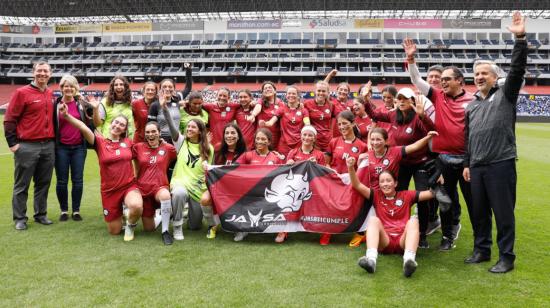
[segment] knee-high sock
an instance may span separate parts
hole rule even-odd
[[[209,226],[214,226],[215,224],[215,222],[213,216],[213,210],[211,206],[201,206],[204,218],[205,218]]]
[[[162,233],[168,231],[169,227],[171,211],[171,200],[163,200],[160,202],[161,210],[161,223]]]

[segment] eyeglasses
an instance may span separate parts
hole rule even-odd
[[[442,76],[441,81],[443,81],[447,82],[452,80],[456,78],[452,77],[443,77]]]

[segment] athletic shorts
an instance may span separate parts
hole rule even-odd
[[[151,218],[155,216],[155,210],[159,208],[160,208],[160,203],[155,200],[155,196],[160,190],[164,188],[170,191],[169,187],[165,186],[161,186],[163,187],[159,187],[155,190],[150,193],[143,195],[142,194],[143,202],[143,208],[142,217],[144,217]]]
[[[122,188],[115,191],[105,192],[101,192],[101,194],[103,209],[104,219],[106,222],[110,222],[122,217],[123,213],[122,205],[125,197],[129,192],[135,190],[139,190],[135,183],[130,183],[126,188]]]
[[[394,233],[388,233],[389,239],[389,244],[382,251],[383,254],[402,254],[404,251],[402,247],[400,245],[400,240],[403,234],[402,233],[398,234]]]

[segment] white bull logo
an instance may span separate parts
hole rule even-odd
[[[271,188],[266,188],[265,193],[265,198],[268,202],[277,204],[282,210],[282,212],[294,212],[299,210],[303,201],[311,199],[312,193],[309,188],[309,184],[307,174],[303,175],[299,174],[293,174],[291,169],[288,174],[282,174],[275,177],[271,184]]]

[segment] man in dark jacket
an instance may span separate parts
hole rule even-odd
[[[492,225],[492,214],[494,214],[497,227],[497,241],[499,249],[499,260],[489,271],[495,273],[506,273],[514,268],[515,255],[513,249],[515,238],[515,223],[514,210],[516,198],[516,186],[517,182],[515,162],[517,156],[515,138],[516,102],[522,85],[527,59],[528,50],[525,31],[525,20],[520,13],[516,12],[508,29],[516,38],[511,61],[511,68],[503,86],[497,84],[498,75],[502,71],[491,61],[477,61],[474,65],[474,81],[478,90],[473,101],[466,107],[466,121],[465,132],[467,150],[463,175],[466,181],[470,181],[473,201],[474,245],[473,254],[464,261],[468,263],[478,263],[490,260],[492,241],[491,233]]]

